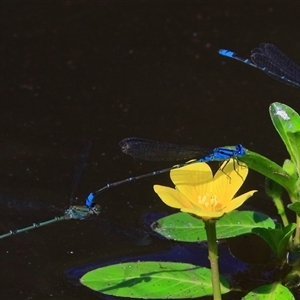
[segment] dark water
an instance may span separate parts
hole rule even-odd
[[[1,156],[0,183],[1,193],[25,201],[37,201],[63,208],[68,208],[74,169],[81,148],[85,141],[91,140],[93,144],[87,167],[78,187],[78,203],[82,204],[87,193],[110,182],[164,167],[167,165],[136,161],[120,152],[118,142],[125,137],[135,136],[166,141],[214,147],[239,143],[280,163],[288,156],[267,115],[269,103],[276,101],[285,103],[300,111],[300,90],[280,83],[253,68],[219,56],[217,52],[219,48],[226,48],[247,56],[252,48],[263,42],[273,43],[300,64],[299,19],[300,8],[297,2],[278,3],[242,2],[168,2],[164,3],[112,2],[84,2],[62,1],[42,2],[1,2],[2,35],[1,52],[2,72],[0,110],[0,134]],[[97,260],[155,252],[169,247],[169,243],[156,242],[146,247],[139,247],[117,233],[105,234],[91,222],[70,221],[43,228],[0,241],[1,271],[0,287],[1,299],[46,299],[53,295],[55,299],[100,299],[83,287],[75,287],[66,280],[63,273],[68,268]],[[153,193],[152,184],[169,182],[166,174],[155,178],[125,185],[106,192],[99,197],[104,218],[120,222],[124,226],[139,226],[142,213],[153,211],[169,211]],[[3,207],[0,220],[1,232],[54,216],[32,211],[16,211]],[[262,192],[247,203],[271,215],[275,214],[272,204],[263,194],[263,177],[252,172],[244,187],[245,190],[259,188]]]

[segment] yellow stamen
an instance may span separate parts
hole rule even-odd
[[[215,211],[216,208],[218,204],[217,196],[214,194],[209,192],[209,193],[206,194],[202,196],[200,195],[198,195],[198,201],[199,205],[204,206],[202,207],[206,210],[208,209],[214,211]]]

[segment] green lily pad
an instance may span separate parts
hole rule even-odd
[[[294,296],[292,294],[289,290],[289,289],[284,286],[280,283],[276,282],[268,285],[261,286],[247,294],[243,299],[244,300],[295,300]]]
[[[167,238],[179,241],[190,242],[198,242],[206,240],[206,232],[204,228],[204,222],[200,219],[194,217],[186,213],[179,212],[163,218],[154,223],[152,227],[154,231]],[[275,224],[273,220],[263,213],[250,211],[234,211],[225,215],[216,223],[217,237],[219,239],[223,239],[233,237],[252,232],[253,228],[259,227],[266,228],[275,228]]]
[[[150,262],[128,262],[102,267],[86,273],[80,280],[83,285],[99,293],[121,297],[125,297],[139,299],[171,299],[196,298],[213,294],[210,269],[186,263],[164,262]],[[230,291],[228,282],[222,275],[220,278],[222,295]]]

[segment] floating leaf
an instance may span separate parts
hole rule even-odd
[[[140,299],[169,299],[192,298],[200,297],[213,294],[210,269],[185,263],[163,262],[148,262],[131,262],[112,265],[96,269],[85,274],[80,280],[82,284],[97,292],[118,297],[126,297]],[[229,292],[229,285],[226,279],[220,276],[222,294]]]
[[[273,284],[261,286],[247,294],[243,299],[244,300],[295,300],[295,299],[291,292],[290,292],[288,288],[279,283],[273,283]]]
[[[152,225],[153,230],[168,239],[187,242],[198,242],[206,240],[206,234],[203,221],[188,214],[180,212],[160,219]],[[217,234],[217,239],[224,239],[252,232],[253,228],[259,227],[268,228],[276,228],[273,220],[263,213],[250,211],[234,211],[226,215],[216,222]]]

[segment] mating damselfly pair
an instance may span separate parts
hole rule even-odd
[[[76,206],[72,205],[66,210],[65,210],[63,215],[43,222],[35,223],[22,229],[10,230],[7,234],[0,235],[0,239],[19,233],[44,226],[60,221],[73,219],[78,220],[83,220],[95,215],[99,215],[100,211],[100,206],[94,203],[94,198],[105,190],[125,183],[152,176],[161,174],[169,171],[175,168],[179,168],[187,165],[193,163],[216,161],[224,161],[232,158],[237,159],[245,154],[245,150],[242,145],[239,144],[232,148],[229,147],[215,148],[211,150],[206,149],[195,146],[177,145],[178,144],[164,143],[138,138],[126,138],[120,142],[121,149],[123,152],[136,158],[153,161],[173,161],[193,159],[193,160],[185,163],[179,164],[175,166],[157,171],[134,177],[108,184],[104,187],[89,194],[86,200],[85,206]],[[73,199],[74,189],[76,188],[82,169],[83,162],[80,162],[81,167],[75,172],[76,176],[75,180],[76,184],[73,184],[71,199]]]
[[[175,168],[179,168],[187,165],[193,163],[216,161],[224,161],[231,158],[236,159],[246,154],[246,151],[240,143],[234,147],[222,147],[209,150],[193,146],[186,146],[168,143],[164,143],[138,138],[126,138],[120,142],[121,150],[125,153],[137,158],[152,161],[176,161],[194,159],[186,163],[179,164],[172,167],[152,172],[111,183],[89,194],[86,200],[85,206],[71,206],[65,211],[63,215],[41,223],[34,223],[30,226],[17,230],[12,230],[0,237],[1,238],[64,220],[77,219],[85,219],[93,215],[98,215],[100,212],[100,207],[94,203],[94,198],[105,190],[125,183],[134,181],[167,172]],[[290,85],[300,87],[300,67],[292,61],[275,46],[267,43],[263,43],[259,47],[252,50],[250,58],[244,58],[233,52],[228,50],[220,49],[219,53],[224,56],[232,58],[259,69],[276,79]]]

